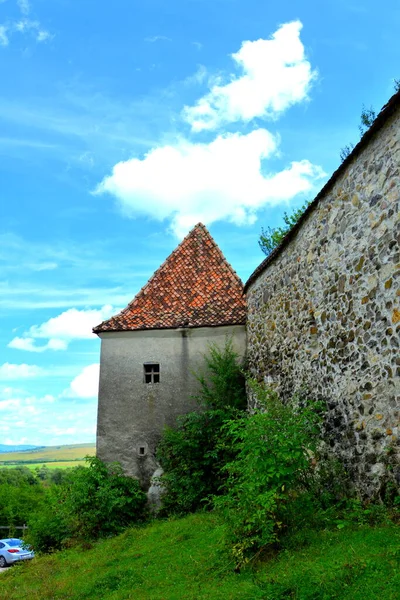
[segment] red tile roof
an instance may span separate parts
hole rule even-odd
[[[243,284],[228,262],[204,225],[199,223],[190,232],[160,267],[127,307],[115,316],[105,321],[93,329],[94,333],[117,331],[231,325],[245,323],[245,299],[243,295]]]

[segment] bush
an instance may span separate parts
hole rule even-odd
[[[225,425],[225,430],[238,452],[236,458],[223,468],[228,475],[225,486],[225,494],[214,500],[215,506],[221,510],[228,524],[228,539],[238,566],[247,561],[249,556],[261,548],[278,541],[285,526],[284,517],[285,505],[290,502],[298,490],[304,489],[304,482],[312,468],[312,458],[316,452],[319,438],[320,404],[304,401],[284,406],[275,392],[263,388],[254,382],[249,382],[257,398],[260,410]]]
[[[7,468],[0,469],[0,524],[3,526],[20,526],[26,523],[31,513],[37,509],[43,501],[44,495],[44,490],[30,470],[24,467],[18,467],[14,469]]]
[[[209,354],[205,359],[207,369],[206,373],[199,375],[200,391],[197,397],[202,412],[190,413],[180,418],[175,429],[169,428],[165,430],[157,450],[157,457],[164,471],[162,482],[165,491],[163,497],[163,512],[181,514],[194,511],[207,504],[209,497],[218,493],[226,474],[221,468],[234,457],[234,452],[224,432],[223,425],[227,421],[241,416],[247,405],[244,376],[238,363],[238,358],[232,347],[232,341],[228,339],[222,350],[215,346],[211,346]]]
[[[135,479],[125,476],[119,464],[115,463],[107,465],[97,458],[88,456],[89,468],[79,467],[72,470],[61,484],[52,486],[48,491],[45,506],[29,519],[29,540],[38,550],[49,551],[75,542],[92,540],[117,533],[130,524],[143,520],[146,514],[146,496]]]

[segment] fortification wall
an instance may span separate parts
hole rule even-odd
[[[398,109],[347,166],[304,221],[294,237],[248,285],[248,356],[250,371],[260,380],[264,379],[276,386],[285,400],[303,387],[313,397],[326,399],[328,406],[326,436],[329,446],[345,463],[362,495],[370,496],[383,491],[387,481],[400,484],[399,450],[400,386],[400,289],[400,219],[399,212],[400,190],[400,115]]]

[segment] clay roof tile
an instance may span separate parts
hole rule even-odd
[[[126,308],[116,315],[105,321],[93,329],[94,333],[113,331],[177,328],[185,326],[196,327],[244,324],[246,313],[242,282],[228,262],[204,225],[199,223],[190,232],[159,268]]]

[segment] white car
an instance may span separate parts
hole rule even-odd
[[[8,539],[0,539],[0,568],[3,568],[24,560],[29,560],[34,557],[34,553],[32,549],[20,539],[12,538]]]

